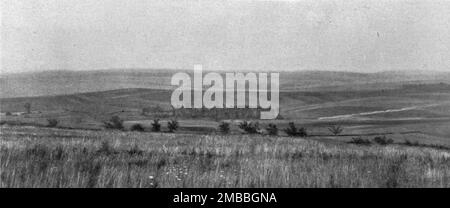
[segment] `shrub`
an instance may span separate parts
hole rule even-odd
[[[297,135],[301,137],[306,137],[307,136],[307,132],[306,128],[302,127],[299,129],[298,128],[298,132]]]
[[[412,142],[406,139],[404,143],[404,145],[411,146],[419,146],[420,145],[418,141]]]
[[[221,122],[221,124],[219,126],[220,132],[225,133],[223,134],[228,134],[230,131],[230,124],[226,122]]]
[[[406,139],[404,142],[404,145],[411,146],[412,146],[412,142]]]
[[[244,122],[239,123],[238,127],[243,130],[246,130],[244,129],[248,126],[248,122],[246,121],[242,121]]]
[[[152,125],[151,123],[152,127],[152,131],[155,132],[159,132],[161,129],[161,124],[159,123],[159,119],[154,119]]]
[[[118,116],[114,116],[109,120],[111,121],[104,122],[105,127],[109,129],[116,129],[123,130],[124,128],[123,124],[123,120]]]
[[[131,126],[131,131],[138,131],[143,132],[145,130],[143,126],[140,124],[135,124]]]
[[[294,123],[293,122],[289,122],[288,127],[289,128],[284,129],[285,133],[290,136],[295,136],[297,132],[297,129]]]
[[[169,132],[173,132],[177,130],[179,126],[178,125],[178,121],[174,120],[172,120],[168,122],[168,126]]]
[[[278,135],[278,129],[276,125],[274,124],[269,124],[266,128],[267,131],[269,135]]]
[[[337,135],[341,133],[342,133],[343,129],[341,126],[337,125],[333,126],[332,126],[328,128],[329,131],[335,135]]]
[[[350,142],[347,143],[362,145],[370,145],[371,143],[372,142],[367,139],[364,139],[360,137],[355,137],[353,138],[352,139]]]
[[[386,138],[386,136],[378,136],[374,138],[373,141],[378,144],[381,145],[385,145],[392,144],[394,141],[391,139]]]
[[[286,134],[288,134],[290,136],[294,136],[305,137],[307,136],[307,132],[306,128],[302,127],[298,129],[297,128],[293,122],[289,122],[289,127],[284,130]]]
[[[10,112],[5,112],[6,117],[7,116],[11,116],[13,114]]]
[[[47,127],[56,127],[58,123],[59,122],[55,119],[47,119],[48,125],[47,123]]]
[[[250,122],[244,121],[239,124],[239,128],[243,130],[247,133],[251,134],[255,134],[258,133],[259,127],[259,123],[257,122]]]

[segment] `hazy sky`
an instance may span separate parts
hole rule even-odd
[[[21,72],[58,69],[81,70],[115,68],[193,68],[193,64],[203,64],[205,69],[237,70],[241,69],[268,70],[280,69],[285,70],[339,70],[369,72],[387,70],[441,70],[450,71],[450,1],[423,1],[350,1],[346,0],[330,1],[237,1],[175,0],[171,1],[131,0],[1,0],[1,72]]]

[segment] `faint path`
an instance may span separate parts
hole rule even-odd
[[[352,118],[360,116],[372,115],[385,113],[394,112],[398,112],[411,110],[429,107],[433,107],[441,105],[448,104],[448,102],[444,102],[446,103],[435,104],[431,104],[422,106],[415,106],[407,107],[396,109],[392,109],[376,111],[367,112],[352,114],[339,115],[335,116],[325,117],[319,117],[318,120],[326,120],[345,119]]]

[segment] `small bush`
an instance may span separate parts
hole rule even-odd
[[[332,126],[327,129],[332,133],[332,134],[337,135],[341,133],[342,133],[343,129],[341,126],[337,125],[336,126]]]
[[[404,143],[405,145],[412,146],[412,142],[408,140],[405,140]]]
[[[48,125],[47,123],[47,127],[56,127],[58,123],[59,122],[55,119],[47,119]]]
[[[219,126],[220,132],[225,133],[223,134],[228,134],[230,131],[230,124],[226,122],[221,122],[221,124]]]
[[[371,143],[371,141],[367,139],[364,139],[360,137],[356,137],[352,138],[353,139],[349,142],[347,143],[362,145],[370,145]]]
[[[168,122],[168,126],[169,132],[173,132],[177,130],[179,126],[178,125],[178,121],[174,120],[172,120]]]
[[[294,123],[293,122],[289,122],[288,127],[289,128],[284,129],[285,133],[290,136],[295,136],[297,132],[297,129]]]
[[[266,128],[267,131],[269,135],[273,135],[274,136],[278,135],[278,129],[276,125],[274,124],[269,124]]]
[[[161,128],[161,124],[159,123],[159,119],[154,119],[152,125],[151,123],[152,127],[152,131],[155,132],[160,132]]]
[[[13,114],[10,112],[5,112],[6,117],[7,116],[11,116]]]
[[[287,135],[292,136],[306,137],[307,136],[307,132],[306,128],[302,127],[298,129],[297,128],[293,122],[290,122],[288,128],[287,128],[284,130]]]
[[[307,136],[307,132],[306,128],[302,127],[299,129],[298,128],[298,132],[297,135],[301,137],[306,137]]]
[[[404,145],[411,146],[419,146],[420,145],[418,141],[412,142],[406,139],[404,143]]]
[[[118,116],[114,116],[109,120],[111,121],[104,122],[105,127],[108,129],[116,129],[123,130],[124,128],[123,124],[123,120]]]
[[[392,144],[394,141],[391,139],[386,138],[386,136],[378,136],[374,138],[373,141],[375,143],[381,145],[385,145]]]
[[[140,124],[135,124],[131,126],[131,131],[138,131],[143,132],[145,130],[143,126]]]
[[[239,124],[239,128],[243,130],[247,133],[251,134],[255,134],[258,133],[259,127],[259,123],[257,122],[250,122],[244,121]]]

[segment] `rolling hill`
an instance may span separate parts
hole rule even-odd
[[[17,74],[0,74],[0,98],[6,98],[57,95],[63,95],[88,92],[92,92],[132,88],[163,89],[172,89],[175,87],[170,85],[170,81],[173,74],[182,71],[189,73],[193,71],[183,70],[155,69],[149,70],[128,69],[126,70],[108,70],[86,71],[51,71]],[[392,89],[400,87],[404,84],[408,84],[450,82],[450,73],[446,72],[395,72],[363,73],[326,71],[301,71],[297,72],[280,72],[280,89],[287,91],[348,91],[361,90]]]
[[[346,133],[370,133],[387,131],[394,132],[421,131],[421,134],[413,137],[447,141],[450,136],[450,132],[446,126],[450,125],[450,89],[448,73],[433,73],[425,75],[418,73],[413,73],[403,77],[398,72],[365,74],[344,72],[281,72],[280,110],[283,120],[277,121],[260,121],[261,123],[276,122],[282,128],[289,120],[308,127],[318,134],[326,133],[326,126],[339,124],[346,126]],[[59,125],[72,128],[103,128],[103,122],[116,114],[131,124],[138,122],[148,125],[153,117],[142,114],[143,108],[158,106],[168,111],[171,109],[170,100],[173,86],[168,85],[172,72],[167,70],[150,72],[136,71],[117,71],[63,72],[46,72],[2,76],[2,97],[0,101],[1,120],[21,122],[46,124],[49,117],[59,120]],[[216,128],[218,122],[205,118],[196,118],[179,121],[185,126]],[[27,115],[17,115],[24,111],[24,103],[31,103],[32,113]],[[14,114],[6,117],[6,111]]]

